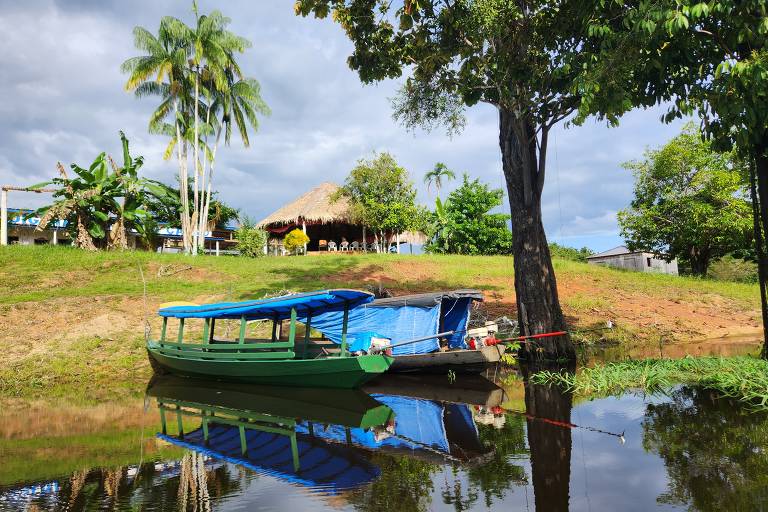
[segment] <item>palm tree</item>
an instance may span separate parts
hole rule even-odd
[[[232,120],[237,126],[246,147],[248,146],[247,125],[257,128],[256,113],[268,114],[269,110],[261,99],[257,81],[244,77],[235,56],[251,46],[250,42],[226,29],[231,20],[217,11],[201,16],[194,1],[195,26],[191,28],[174,17],[163,17],[157,37],[138,26],[134,31],[136,47],[147,54],[130,59],[123,64],[123,69],[131,74],[125,87],[135,90],[137,96],[156,95],[161,97],[161,103],[150,118],[150,132],[164,134],[171,138],[166,153],[167,158],[175,148],[179,161],[179,177],[182,194],[182,226],[186,250],[194,254],[203,248],[207,214],[210,204],[211,177],[220,135],[225,129],[225,143],[229,143]],[[194,167],[192,194],[192,214],[189,207],[187,160],[187,147],[192,147],[192,159]],[[208,139],[216,134],[212,151],[208,144]]]
[[[222,132],[224,133],[224,140],[226,145],[230,144],[233,124],[237,130],[245,147],[249,147],[248,125],[256,132],[259,124],[257,114],[268,115],[272,112],[260,96],[260,85],[257,80],[250,78],[237,79],[232,69],[225,71],[227,86],[216,94],[215,100],[209,103],[208,118],[213,113],[214,120],[220,114],[220,119],[217,123],[215,140],[208,160],[210,164],[206,194],[201,220],[201,230],[205,229],[205,222],[208,218],[211,201],[211,187],[216,155]]]
[[[451,170],[442,162],[435,163],[434,169],[425,173],[424,179],[424,183],[426,183],[428,191],[434,183],[438,197],[443,183],[443,179],[450,180],[455,179],[455,173]]]
[[[182,140],[182,126],[184,106],[189,100],[186,67],[192,31],[184,24],[173,17],[164,17],[161,21],[157,37],[142,27],[134,27],[134,46],[145,53],[127,60],[121,65],[122,72],[130,74],[124,88],[134,91],[137,97],[149,95],[159,95],[163,97],[163,101],[150,119],[150,128],[172,112],[173,116],[173,129],[176,141]],[[191,227],[187,186],[182,186],[180,223],[182,227],[184,248],[191,250]],[[186,144],[176,144],[179,169],[179,180],[186,185],[188,178]]]

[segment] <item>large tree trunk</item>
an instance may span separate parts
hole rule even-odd
[[[761,353],[761,358],[768,359],[768,301],[766,297],[768,293],[766,289],[768,278],[768,262],[766,262],[766,256],[768,249],[765,244],[768,233],[768,148],[759,146],[753,149],[754,167],[751,177],[751,188],[753,207],[756,253],[758,260],[758,272],[761,296],[764,341]]]
[[[692,247],[689,252],[689,260],[692,274],[701,277],[706,277],[709,264],[709,249],[701,249],[697,247]]]
[[[528,416],[527,423],[527,434],[530,456],[532,478],[536,511],[556,512],[569,510],[569,501],[572,437],[570,428],[572,403],[572,394],[555,386],[531,384],[527,378],[536,371],[546,370],[575,372],[575,361],[568,366],[563,367],[550,364],[534,363],[530,365],[522,364],[521,369],[525,382],[525,409]]]
[[[515,288],[518,316],[521,333],[526,335],[565,330],[566,326],[559,302],[556,281],[548,245],[541,218],[541,194],[543,189],[546,152],[547,129],[541,131],[541,150],[539,151],[535,126],[530,120],[517,117],[513,112],[500,108],[500,145],[504,175],[506,180],[510,206],[512,223]],[[539,338],[535,343],[527,343],[521,354],[529,358],[575,359],[575,348],[568,337]]]

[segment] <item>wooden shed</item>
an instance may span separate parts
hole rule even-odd
[[[674,275],[678,275],[678,267],[677,260],[673,259],[668,262],[659,255],[650,252],[640,251],[631,251],[625,246],[619,246],[607,251],[589,256],[587,260],[589,264],[609,266],[619,268],[635,271],[661,273]]]

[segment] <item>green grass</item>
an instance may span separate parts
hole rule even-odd
[[[557,385],[569,390],[580,396],[607,396],[620,394],[629,389],[640,389],[650,393],[661,392],[676,384],[693,384],[717,391],[725,396],[735,398],[757,409],[768,410],[768,361],[748,356],[730,358],[710,357],[671,359],[649,359],[609,363],[591,368],[583,368],[574,374],[545,371],[534,374],[530,380],[537,384]]]
[[[35,333],[35,322],[25,323],[33,314],[54,322],[59,309],[82,310],[82,319],[86,322],[104,313],[124,315],[121,311],[133,312],[129,328],[99,336],[74,334],[69,333],[60,340],[39,329],[35,348],[46,348],[30,356],[0,357],[0,396],[73,395],[94,400],[135,389],[149,375],[140,316],[146,315],[153,323],[155,335],[160,326],[154,311],[157,304],[171,300],[241,300],[257,298],[282,290],[302,291],[334,287],[363,288],[379,283],[396,294],[473,287],[485,291],[488,314],[515,316],[511,304],[514,298],[512,257],[488,257],[449,255],[330,255],[276,258],[203,257],[135,251],[115,252],[88,252],[64,246],[0,246],[0,344],[17,343],[3,327],[7,318],[22,318],[25,331],[14,330],[16,337]],[[589,328],[606,319],[619,300],[629,294],[642,294],[650,306],[654,298],[688,300],[692,304],[728,302],[730,308],[750,312],[759,308],[759,293],[756,285],[621,271],[557,258],[554,263],[566,314],[577,329]],[[640,343],[645,333],[630,321],[616,318],[618,329],[585,333],[583,337],[629,343]],[[147,300],[143,301],[144,285],[142,273],[146,282]],[[574,294],[562,293],[570,287],[578,289]]]

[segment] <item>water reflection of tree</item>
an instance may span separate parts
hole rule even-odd
[[[235,470],[234,474],[231,466],[224,465],[211,469],[204,469],[202,455],[189,453],[182,460],[179,474],[169,477],[157,469],[154,462],[145,463],[138,467],[138,475],[133,478],[128,478],[128,467],[105,468],[79,471],[60,483],[57,500],[67,510],[122,510],[128,508],[142,509],[149,504],[151,509],[207,510],[210,501],[237,492],[241,487],[240,471]]]
[[[658,453],[664,461],[669,477],[668,491],[657,499],[661,503],[688,504],[693,510],[761,510],[768,506],[768,413],[748,413],[741,405],[731,400],[719,399],[710,391],[688,387],[683,387],[674,391],[669,402],[648,405],[643,424],[643,443],[646,450]]]
[[[574,371],[574,367],[565,368],[539,363],[535,366],[521,366],[525,382],[525,400],[527,419],[527,435],[530,452],[532,479],[537,511],[559,512],[569,510],[569,502],[571,453],[572,444],[571,429],[563,424],[569,424],[571,419],[572,395],[556,386],[533,385],[526,378],[534,372],[545,369],[559,371]]]
[[[349,496],[349,502],[358,510],[365,512],[388,512],[394,510],[398,512],[418,512],[428,510],[431,503],[431,495],[433,490],[432,477],[433,473],[439,470],[440,466],[417,459],[405,456],[393,456],[377,453],[372,456],[371,462],[381,470],[381,476],[370,485],[352,491]]]
[[[495,498],[501,500],[512,485],[526,484],[526,475],[523,467],[514,463],[514,456],[528,453],[525,441],[524,419],[520,415],[506,414],[504,424],[500,429],[490,425],[477,425],[481,442],[488,446],[495,447],[491,458],[483,464],[470,466],[467,472],[470,488],[474,495],[482,494],[486,507],[491,507]]]

